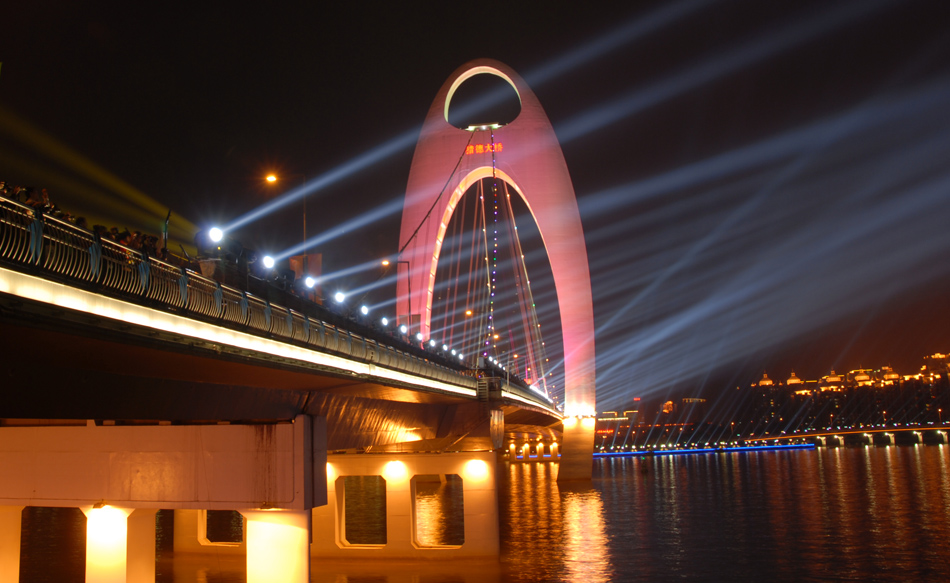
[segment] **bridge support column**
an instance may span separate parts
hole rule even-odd
[[[0,506],[0,582],[19,582],[19,563],[20,551],[21,517],[24,506]]]
[[[133,510],[127,521],[127,583],[153,583],[155,579],[155,562],[156,526],[155,519],[158,509],[140,509]]]
[[[247,555],[247,583],[265,583],[275,581],[290,583],[310,583],[311,510],[240,510],[241,514],[247,519],[246,537]]]
[[[87,518],[86,539],[86,566],[85,583],[143,583],[154,582],[155,575],[155,509],[145,509],[137,510],[107,506],[81,508]]]
[[[593,454],[595,431],[595,419],[591,417],[566,417],[563,422],[563,434],[562,445],[560,449],[561,454],[557,479],[558,482],[586,480],[590,480],[592,476]]]

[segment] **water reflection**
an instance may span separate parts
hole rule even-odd
[[[502,553],[505,581],[612,581],[603,516],[603,503],[600,490],[588,485],[576,489],[559,487],[556,481],[556,464],[511,464],[506,472],[500,470],[499,475],[508,474],[507,483],[502,483],[500,501]]]
[[[386,498],[386,482],[382,476],[347,476],[343,478],[344,492],[344,539],[350,545],[384,545],[387,541],[387,532],[386,517],[387,513]]]
[[[456,474],[441,474],[437,475],[416,475],[412,481],[414,494],[415,516],[415,536],[417,544],[424,546],[461,546],[464,542],[464,521],[463,486],[461,477]]]
[[[84,514],[77,508],[54,508],[28,507],[23,509],[21,516],[20,583],[59,583],[63,581],[82,581],[85,576],[86,519]],[[55,570],[50,570],[52,565],[56,566]]]
[[[561,492],[562,510],[562,521],[564,534],[560,548],[567,581],[585,581],[595,583],[611,580],[609,567],[607,538],[604,531],[603,508],[600,492],[591,488],[584,490]]]

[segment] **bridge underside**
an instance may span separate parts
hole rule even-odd
[[[234,349],[0,294],[0,347],[4,362],[0,425],[85,423],[88,419],[119,424],[259,423],[288,421],[303,413],[327,419],[328,450],[396,449],[400,451],[467,451],[492,449],[502,430],[512,439],[528,436],[554,439],[557,420],[542,412],[502,403],[479,402],[471,398],[386,384],[361,376],[303,366],[278,357]],[[497,413],[493,430],[491,409],[504,411],[504,427],[499,427]]]

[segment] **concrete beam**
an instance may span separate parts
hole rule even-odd
[[[264,425],[152,426],[97,426],[91,422],[84,427],[0,427],[0,467],[17,469],[0,473],[0,505],[79,507],[101,503],[127,508],[186,508],[203,509],[276,508],[306,510],[326,503],[326,419],[298,416],[293,423]]]

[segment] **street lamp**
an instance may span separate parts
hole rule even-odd
[[[398,265],[403,264],[407,265],[407,308],[408,329],[411,329],[411,282],[410,261],[401,261],[397,260],[395,263],[397,264],[397,280],[398,278]],[[383,267],[388,268],[392,262],[388,259],[383,259],[381,263]],[[398,288],[398,282],[397,284],[397,290]]]
[[[308,272],[307,249],[306,250],[307,232],[306,220],[307,208],[307,202],[306,193],[304,193],[302,197],[303,209],[302,218],[303,244],[302,253],[303,257],[302,266],[304,274]],[[278,175],[271,173],[266,176],[265,179],[269,184],[276,184],[278,180]],[[301,186],[306,176],[303,174],[293,174],[287,177],[290,178],[301,178]]]

